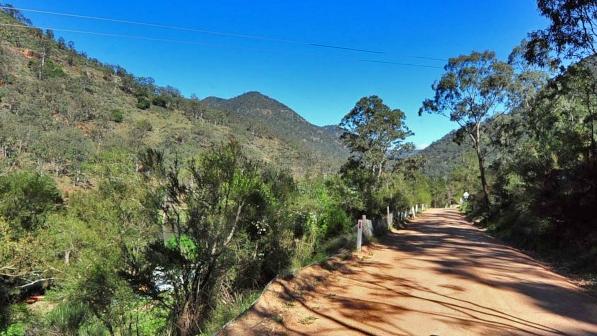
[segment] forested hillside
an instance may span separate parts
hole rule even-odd
[[[436,178],[442,178],[449,175],[456,167],[465,164],[465,156],[472,151],[466,146],[458,144],[455,140],[455,131],[454,131],[447,134],[440,139],[431,144],[417,153],[419,155],[424,159],[423,170],[426,175]]]
[[[127,160],[146,145],[169,150],[168,155],[178,154],[184,156],[199,152],[210,145],[234,136],[251,156],[289,170],[298,175],[336,170],[347,155],[345,148],[317,127],[310,124],[282,104],[256,93],[244,95],[230,100],[225,105],[211,104],[216,100],[208,98],[203,102],[194,97],[185,99],[176,88],[157,86],[151,78],[138,78],[121,67],[104,64],[77,51],[72,42],[54,40],[52,31],[45,32],[26,26],[2,11],[0,23],[14,25],[0,29],[0,119],[0,155],[3,159],[0,163],[5,168],[28,168],[42,169],[60,178],[65,184],[81,186],[92,183],[100,166],[109,164],[107,158],[114,160]],[[252,111],[271,112],[270,116]]]

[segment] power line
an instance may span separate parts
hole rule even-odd
[[[98,36],[133,39],[149,41],[195,45],[214,47],[219,47],[212,44],[188,40],[182,40],[158,38],[136,35],[123,34],[99,32],[83,30],[69,29],[51,27],[31,26],[20,24],[14,24],[0,23],[0,26],[28,29],[35,30],[33,29],[51,30],[61,32],[92,35],[94,36]],[[442,67],[421,64],[407,63],[403,63],[390,61],[362,59],[358,61],[371,63],[390,64],[396,65],[418,67],[442,69]],[[319,45],[322,47],[329,47],[331,46]]]
[[[92,16],[69,13],[42,10],[26,8],[10,7],[0,5],[0,9],[12,9],[20,11],[59,16],[76,18],[117,23],[150,27],[173,30],[182,31],[221,36],[276,42],[298,44],[314,47],[337,49],[358,52],[377,54],[382,54],[386,52],[380,51],[365,49],[341,46],[310,42],[306,42],[294,40],[273,38],[265,36],[235,33],[209,30],[170,25],[138,21],[119,19],[104,17]]]
[[[429,60],[438,61],[447,62],[448,60],[449,59],[439,58],[430,57],[418,56],[408,56],[412,58],[413,58]]]
[[[429,65],[418,64],[408,63],[404,63],[391,61],[375,60],[370,60],[362,59],[359,61],[363,62],[374,63],[387,64],[404,66],[408,66],[421,67],[439,69],[443,69],[442,67]]]
[[[0,26],[15,27],[19,28],[32,29],[52,30],[55,31],[72,33],[93,35],[110,37],[123,38],[135,39],[153,41],[165,42],[197,45],[210,46],[210,44],[200,42],[185,40],[165,39],[148,37],[144,36],[123,34],[108,33],[89,31],[68,29],[49,27],[41,27],[29,26],[18,24],[8,24],[0,23]]]

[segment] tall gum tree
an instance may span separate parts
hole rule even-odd
[[[508,91],[513,75],[513,69],[509,64],[497,60],[494,52],[490,51],[476,52],[449,59],[448,63],[444,68],[445,72],[439,81],[434,83],[432,87],[435,93],[434,97],[424,101],[419,111],[419,115],[426,113],[444,115],[460,125],[460,131],[470,138],[472,145],[475,150],[479,165],[480,178],[486,208],[490,206],[489,192],[485,169],[485,152],[482,146],[482,124],[497,115],[497,109],[505,107],[508,97]]]
[[[381,178],[391,158],[390,151],[396,151],[403,147],[405,138],[413,134],[405,124],[405,113],[399,109],[392,109],[383,103],[382,99],[378,96],[362,97],[354,107],[342,120],[340,126],[343,131],[341,138],[351,151],[351,159],[359,162],[363,166],[370,170],[377,181]]]

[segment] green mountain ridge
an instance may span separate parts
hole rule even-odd
[[[290,108],[282,103],[259,92],[251,91],[230,99],[224,99],[216,97],[208,97],[201,101],[209,108],[227,112],[240,118],[253,130],[260,130],[291,143],[295,144],[304,151],[312,153],[315,159],[322,160],[330,159],[334,161],[341,162],[348,156],[348,152],[336,134],[330,133],[327,129],[312,124]]]
[[[422,169],[425,175],[435,178],[442,178],[448,176],[456,166],[464,164],[467,162],[465,158],[473,153],[472,147],[469,146],[466,142],[460,145],[453,140],[457,131],[452,131],[435,141],[425,148],[417,151],[416,155],[424,158],[424,161]]]
[[[311,124],[282,103],[256,92],[250,92],[228,100],[212,97],[201,100],[183,97],[176,88],[156,86],[151,78],[136,77],[119,66],[105,64],[76,50],[72,43],[54,37],[52,31],[43,31],[0,10],[0,23],[11,25],[0,30],[0,169],[5,172],[23,168],[51,173],[66,189],[93,184],[94,177],[118,166],[133,170],[137,152],[149,147],[161,150],[171,157],[192,157],[208,147],[233,137],[241,144],[249,157],[270,163],[291,171],[295,176],[336,171],[348,154],[343,145],[322,128]]]

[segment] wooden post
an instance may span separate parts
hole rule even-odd
[[[388,231],[391,230],[393,218],[391,218],[390,213],[390,209],[388,205],[386,209],[387,210],[387,214],[386,218],[387,222],[387,227]]]
[[[358,221],[357,228],[357,239],[356,243],[357,251],[361,251],[362,243],[362,237],[363,229],[363,225],[366,225],[366,215],[363,215],[361,220]]]
[[[413,220],[416,216],[415,209],[414,207],[413,207],[411,207],[411,212]]]

